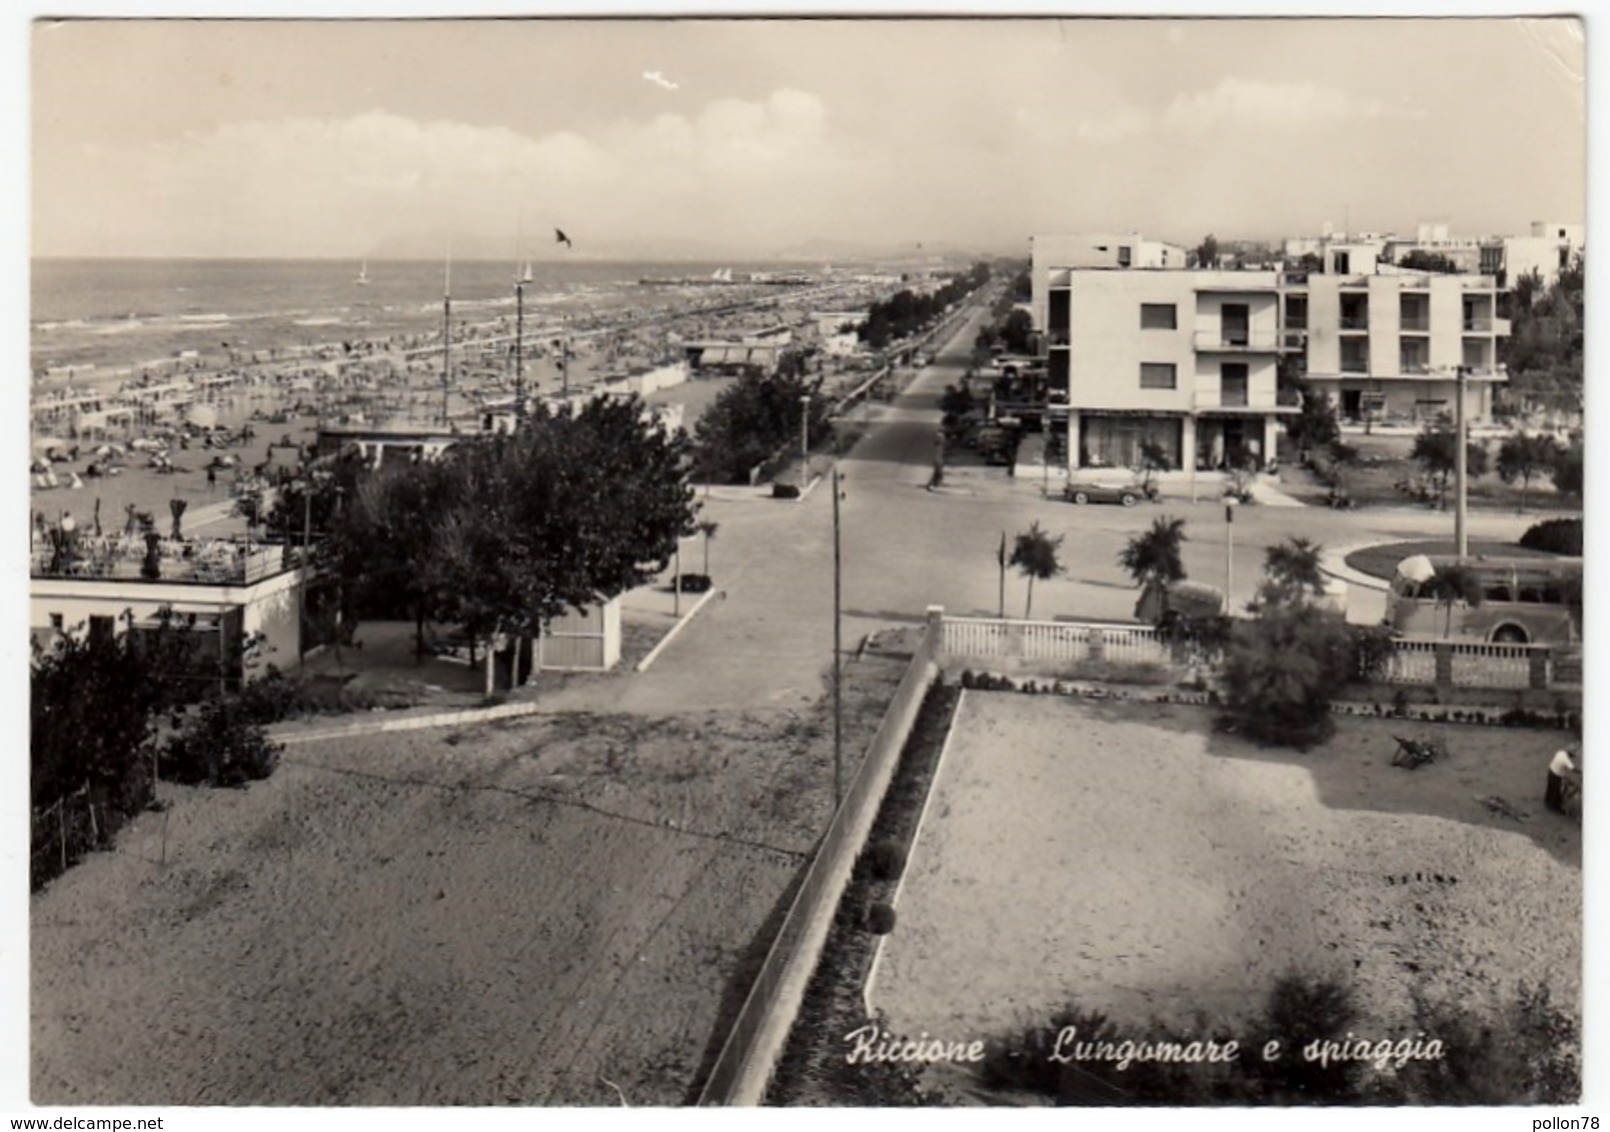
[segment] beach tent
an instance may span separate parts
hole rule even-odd
[[[32,446],[32,453],[37,458],[49,458],[53,452],[65,456],[71,445],[66,441],[58,437],[42,437],[33,439]]]
[[[218,414],[214,408],[204,405],[194,405],[189,408],[187,415],[188,423],[198,428],[211,429],[218,426]]]

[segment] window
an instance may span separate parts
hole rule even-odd
[[[1079,426],[1079,468],[1134,468],[1140,464],[1142,443],[1153,442],[1161,447],[1172,468],[1181,465],[1183,422],[1180,418],[1117,417],[1094,414],[1082,414]]]
[[[1334,272],[1338,274],[1350,274],[1350,256],[1348,252],[1342,251],[1338,251],[1333,254],[1333,262]]]
[[[1141,303],[1141,329],[1177,330],[1177,313],[1175,304],[1149,303]]]
[[[62,632],[64,628],[64,621],[63,614],[59,613],[51,613],[49,616],[49,622],[51,629],[57,632]]]
[[[1220,405],[1226,407],[1245,407],[1248,403],[1249,366],[1242,363],[1226,363],[1221,366],[1221,390]]]
[[[1118,250],[1118,255],[1117,262],[1120,267],[1130,267],[1132,263],[1132,249],[1127,246],[1120,246]]]
[[[1565,270],[1569,268],[1570,264],[1570,247],[1561,247],[1558,251],[1558,265],[1561,270]]]
[[[1140,368],[1140,387],[1144,389],[1175,389],[1177,385],[1176,366],[1171,363],[1148,363],[1142,362]]]

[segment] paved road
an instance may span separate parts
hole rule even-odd
[[[1222,587],[1225,582],[1226,524],[1219,503],[1168,497],[1159,505],[1076,507],[1043,495],[1040,481],[1010,479],[1003,468],[951,466],[941,492],[927,493],[940,391],[962,375],[984,311],[967,319],[892,405],[869,405],[870,431],[840,464],[844,642],[849,650],[874,629],[918,623],[931,603],[955,613],[994,616],[1001,603],[996,553],[1003,531],[1009,540],[1035,520],[1063,539],[1064,576],[1035,586],[1033,617],[1132,618],[1137,592],[1115,563],[1128,538],[1164,513],[1187,519],[1184,562],[1191,577]],[[642,712],[803,706],[821,694],[832,657],[832,498],[825,482],[803,502],[774,501],[757,494],[710,500],[704,513],[721,524],[711,548],[711,571],[722,594],[668,647],[650,671],[625,681],[607,706],[596,703],[599,691],[555,692],[552,707],[599,707]],[[1239,508],[1233,531],[1233,597],[1238,607],[1253,597],[1266,547],[1292,534],[1334,547],[1451,533],[1452,516],[1410,508],[1341,513],[1312,508]],[[1472,537],[1515,537],[1528,519],[1479,513],[1469,523]],[[1350,595],[1350,618],[1361,623],[1380,620],[1382,594],[1356,588]],[[1007,615],[1023,616],[1027,594],[1024,581],[1010,571],[1004,588]]]

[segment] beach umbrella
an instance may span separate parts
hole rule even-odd
[[[53,451],[66,452],[70,446],[65,440],[57,437],[43,437],[32,440],[32,451],[37,456],[47,456]]]
[[[190,407],[187,416],[188,423],[200,428],[209,429],[216,427],[218,423],[218,416],[216,410],[210,406],[199,405]]]

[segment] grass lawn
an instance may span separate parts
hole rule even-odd
[[[1348,435],[1343,440],[1359,453],[1359,462],[1343,471],[1343,482],[1348,493],[1358,506],[1386,506],[1423,505],[1415,495],[1400,488],[1400,484],[1432,486],[1420,465],[1409,458],[1413,437]],[[1547,474],[1536,477],[1524,492],[1520,484],[1505,484],[1495,472],[1469,478],[1466,495],[1471,506],[1485,510],[1552,513],[1579,509],[1580,501],[1558,494]],[[1324,498],[1329,490],[1306,469],[1292,462],[1281,466],[1281,488],[1310,503]],[[1489,467],[1496,459],[1497,443],[1488,443]],[[1453,486],[1450,479],[1447,503],[1452,508]]]
[[[1449,555],[1455,552],[1454,540],[1417,540],[1382,544],[1360,549],[1346,556],[1345,561],[1348,566],[1373,577],[1389,580],[1394,576],[1397,565],[1405,558],[1415,555]],[[1470,553],[1475,556],[1496,556],[1554,558],[1553,554],[1524,547],[1518,544],[1491,540],[1470,540],[1468,544]]]

